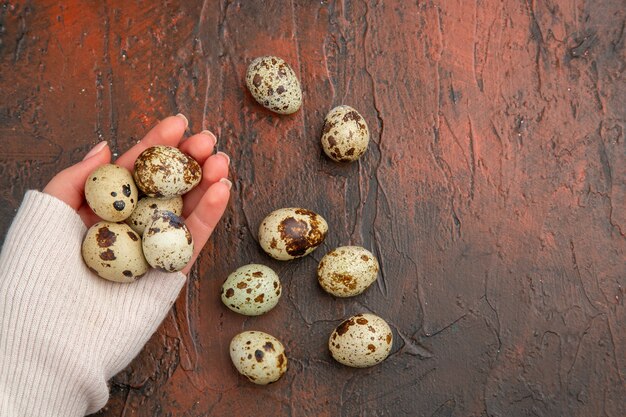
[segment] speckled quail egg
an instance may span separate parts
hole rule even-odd
[[[331,110],[326,116],[321,141],[323,149],[327,156],[337,162],[354,162],[366,152],[368,145],[370,136],[367,124],[362,116],[352,107],[345,105],[341,105]]]
[[[171,197],[187,193],[199,183],[202,177],[202,170],[199,164],[193,158],[174,147],[159,145],[144,150],[135,161],[133,175],[138,188],[149,197]]]
[[[338,297],[350,297],[360,294],[364,291],[376,280],[379,269],[379,265],[377,260],[371,252],[359,246],[344,246],[335,249],[326,254],[319,263],[317,271],[318,280],[323,289],[329,293]]]
[[[160,211],[169,211],[179,216],[182,214],[183,206],[183,200],[181,196],[174,196],[176,197],[167,198],[145,197],[139,200],[137,206],[131,215],[125,221],[131,228],[141,235],[143,235],[144,229],[152,220],[153,215]]]
[[[328,225],[324,218],[312,211],[300,208],[284,208],[273,211],[260,224],[258,237],[260,244],[264,251],[277,260],[289,260],[307,255],[319,246],[325,239],[328,229]]]
[[[257,102],[266,108],[280,114],[291,114],[297,111],[300,107],[302,103],[302,93],[299,81],[291,67],[282,59],[274,56],[265,56],[257,58],[249,65],[246,75],[246,83],[249,90]]]
[[[87,232],[82,245],[82,255],[87,267],[101,277],[111,281],[122,282],[132,282],[139,278],[147,272],[149,267],[142,253],[141,238],[127,224],[102,221],[91,226]]]
[[[245,331],[235,336],[230,343],[230,356],[232,361],[238,372],[247,377],[251,382],[261,385],[265,385],[276,381],[287,371],[287,357],[286,357],[283,344],[276,338],[266,333],[258,331]]]
[[[85,197],[88,204],[92,211],[101,218],[107,221],[116,222],[122,221],[129,217],[137,205],[138,199],[138,191],[132,176],[128,170],[120,166],[112,164],[107,164],[101,166],[92,172],[87,179],[85,185]]]
[[[393,337],[392,332],[388,324],[381,318],[372,314],[358,314],[344,321],[334,330],[329,339],[329,349],[334,359],[343,364],[352,367],[363,368],[375,365],[386,359],[392,349]]]
[[[169,272],[179,271],[187,265],[192,257],[194,248],[192,236],[182,218],[169,211],[160,211],[153,216],[153,220],[146,228],[143,235],[142,244],[144,255],[147,261],[152,267]]]
[[[227,307],[236,312],[244,315],[253,316],[264,314],[274,308],[280,299],[281,291],[281,286],[278,275],[270,268],[266,266],[258,264],[250,264],[241,267],[231,273],[222,285],[221,294],[222,301]]]

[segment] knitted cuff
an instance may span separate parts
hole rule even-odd
[[[132,284],[113,283],[95,276],[84,264],[79,251],[86,229],[80,217],[73,209],[54,197],[35,191],[28,191],[9,231],[0,256],[0,416],[80,416],[99,410],[108,400],[107,380],[126,366],[138,353],[168,312],[186,279],[182,273],[171,274],[153,270]]]

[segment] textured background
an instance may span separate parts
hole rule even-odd
[[[57,170],[79,160],[97,141],[108,140],[116,151],[124,152],[160,118],[181,111],[189,117],[193,133],[207,127],[218,134],[220,149],[232,155],[235,189],[228,210],[170,315],[139,357],[112,381],[111,401],[99,416],[543,416],[626,416],[626,306],[626,102],[626,5],[623,0],[294,1],[118,1],[3,1],[0,10],[0,237],[4,235],[26,189],[41,187]],[[296,205],[318,211],[332,227],[324,246],[305,259],[284,264],[268,259],[255,242],[258,223],[272,209]],[[396,336],[393,354],[382,365],[362,371],[334,364],[325,347],[328,335],[342,318],[366,310],[387,318]],[[340,302],[321,292],[315,280],[316,263],[330,248],[347,243],[364,245],[378,255],[382,268],[378,282],[362,296]],[[244,88],[243,74],[250,59],[263,54],[277,54],[292,64],[304,87],[304,108],[293,116],[277,117],[258,106]],[[218,294],[221,282],[233,269],[247,262],[262,262],[278,270],[286,290],[277,308],[265,316],[245,319],[222,307]],[[229,361],[227,347],[231,337],[243,329],[262,329],[282,339],[288,350],[290,369],[280,383],[258,388],[237,375]],[[332,106],[343,103],[356,107],[368,121],[372,135],[369,152],[357,164],[337,165],[322,155],[319,144],[324,115]]]

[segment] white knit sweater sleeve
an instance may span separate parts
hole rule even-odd
[[[0,416],[23,417],[73,417],[93,413],[104,406],[108,398],[107,380],[125,367],[138,353],[165,317],[185,281],[184,274],[153,271],[132,284],[113,283],[97,277],[83,264],[80,248],[86,228],[78,214],[58,199],[36,191],[28,191],[5,240],[0,257]]]

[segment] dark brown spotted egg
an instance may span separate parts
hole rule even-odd
[[[133,175],[138,188],[149,197],[172,197],[185,194],[198,185],[202,177],[202,170],[199,164],[193,158],[174,147],[159,145],[144,150],[135,161]]]
[[[146,228],[143,235],[142,244],[144,255],[147,261],[152,267],[169,272],[174,272],[179,271],[187,265],[192,257],[194,248],[192,236],[182,218],[169,211],[160,211],[153,216],[153,220]]]
[[[326,116],[321,141],[323,149],[327,156],[337,162],[352,162],[357,160],[366,152],[368,145],[370,136],[367,124],[362,116],[352,107],[346,105],[342,105],[332,109]]]
[[[376,280],[379,269],[379,265],[377,260],[371,252],[362,247],[356,246],[344,246],[335,249],[326,254],[319,263],[317,271],[318,280],[323,289],[327,292],[338,297],[350,297],[360,294],[364,291]]]
[[[308,255],[322,243],[327,235],[328,225],[323,217],[312,211],[300,208],[282,208],[271,213],[261,222],[258,235],[259,242],[264,251],[277,260],[290,260]]]
[[[287,371],[287,359],[283,344],[276,338],[266,333],[258,331],[245,331],[235,336],[230,343],[230,356],[233,363],[238,372],[245,376],[253,383],[261,385],[265,385],[276,381]]]
[[[87,232],[82,245],[82,256],[87,266],[99,276],[108,280],[118,282],[132,282],[139,278],[147,272],[149,267],[142,253],[141,237],[126,224],[102,221],[93,225]]]
[[[241,267],[231,273],[222,285],[221,296],[223,303],[231,310],[244,315],[255,316],[263,314],[274,308],[280,299],[282,289],[278,275],[270,268],[266,266],[258,264],[250,264]]]
[[[134,211],[125,221],[128,225],[140,235],[142,236],[146,226],[152,221],[152,217],[159,211],[170,211],[179,216],[182,214],[183,206],[183,200],[181,196],[174,196],[176,197],[167,198],[145,197],[140,199]]]
[[[390,352],[393,344],[393,337],[392,332],[388,324],[381,318],[375,315],[363,313],[355,315],[344,321],[334,330],[329,339],[329,350],[334,359],[343,364],[348,366],[360,368],[370,367],[379,363],[386,359]]]
[[[112,164],[107,164],[101,166],[92,172],[87,179],[85,185],[85,197],[89,206],[95,214],[106,221],[117,222],[122,221],[129,217],[137,205],[138,199],[138,191],[132,176],[128,170],[120,166]]]
[[[274,112],[281,114],[291,114],[297,111],[301,107],[302,101],[302,93],[300,83],[293,70],[283,59],[273,56],[266,56],[257,58],[249,65],[246,75],[246,83],[249,90],[257,102],[266,108]]]

